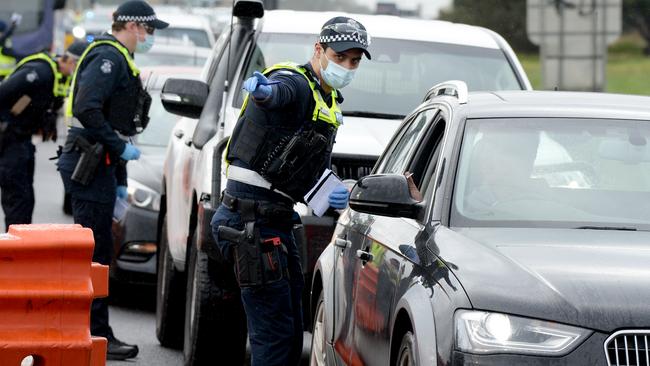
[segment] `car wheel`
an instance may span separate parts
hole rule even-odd
[[[183,345],[183,332],[185,304],[185,287],[186,277],[185,273],[176,270],[169,250],[169,246],[167,234],[167,217],[166,213],[163,222],[158,246],[157,267],[156,321],[156,335],[159,341],[162,346],[177,349],[181,349]]]
[[[324,304],[323,293],[321,290],[318,300],[314,316],[310,357],[310,366],[321,366],[326,365],[326,351],[327,343],[325,334],[325,309]]]
[[[397,366],[411,366],[416,365],[415,350],[415,341],[412,331],[407,331],[404,335],[400,346],[397,361]]]
[[[184,342],[184,366],[193,366],[214,365],[216,356],[219,360],[218,364],[233,365],[240,365],[244,363],[246,352],[246,344],[247,334],[245,313],[241,301],[239,290],[234,281],[234,274],[231,266],[221,264],[209,258],[206,253],[197,249],[197,233],[195,232],[192,243],[188,249],[188,278],[186,290],[186,302]]]

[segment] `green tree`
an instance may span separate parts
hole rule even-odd
[[[490,29],[498,33],[506,39],[515,50],[520,51],[533,51],[537,49],[527,38],[526,27],[526,1],[522,0],[454,0],[453,10],[441,12],[440,17],[443,20],[480,26]]]
[[[643,52],[647,55],[650,55],[650,0],[623,0],[623,26],[625,31],[637,30],[646,42],[646,46]]]

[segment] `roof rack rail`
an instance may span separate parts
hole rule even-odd
[[[457,97],[459,104],[466,104],[468,101],[468,90],[467,85],[464,81],[456,80],[450,80],[437,84],[428,90],[423,101],[424,103],[434,97],[444,95]]]

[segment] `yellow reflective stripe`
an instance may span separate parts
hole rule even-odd
[[[9,75],[13,70],[14,69],[16,64],[16,60],[14,57],[2,54],[2,47],[0,47],[0,76],[4,76],[5,77]]]
[[[61,94],[62,88],[66,85],[61,83],[63,76],[58,69],[58,64],[47,54],[43,52],[38,53],[30,55],[25,57],[18,62],[15,67],[6,77],[10,77],[13,73],[25,64],[29,62],[37,60],[41,60],[47,62],[51,68],[54,76],[54,79],[52,92],[54,96],[59,97],[64,97],[67,95],[65,93]]]
[[[117,41],[107,40],[99,40],[91,43],[85,50],[79,59],[69,87],[70,91],[69,97],[66,102],[65,111],[65,117],[73,117],[72,109],[74,94],[74,90],[76,82],[77,73],[86,55],[95,47],[101,45],[110,45],[116,48],[124,57],[134,77],[137,77],[140,73],[128,50]]]

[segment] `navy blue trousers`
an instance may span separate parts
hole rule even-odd
[[[108,179],[101,175],[96,176],[89,186],[83,186],[71,180],[72,171],[79,153],[62,154],[59,163],[59,170],[67,193],[71,193],[71,199],[74,222],[88,228],[92,229],[95,243],[93,255],[93,261],[106,265],[111,265],[114,250],[112,236],[112,220],[115,198],[115,178]],[[91,310],[91,335],[105,337],[112,337],[113,333],[109,323],[108,298],[93,299]],[[89,197],[99,198],[91,201]],[[108,197],[113,199],[106,203]]]
[[[241,288],[241,297],[247,317],[248,330],[251,349],[251,366],[291,366],[299,364],[302,350],[303,340],[302,308],[301,299],[304,283],[299,252],[291,230],[280,230],[257,223],[262,238],[269,238],[279,236],[287,249],[287,253],[282,252],[280,260],[283,266],[288,269],[289,277],[270,284]],[[211,221],[212,232],[224,257],[232,260],[232,250],[230,241],[219,240],[217,230],[220,224],[242,230],[241,216],[222,205],[217,210]]]
[[[1,203],[5,216],[6,231],[13,224],[31,224],[33,211],[35,202],[33,185],[35,164],[35,148],[30,139],[7,141],[0,155],[0,183]]]

